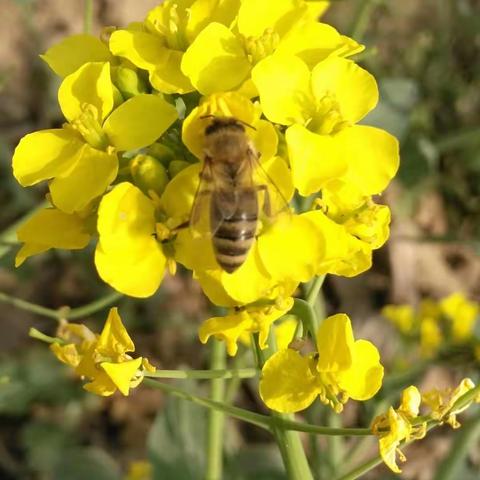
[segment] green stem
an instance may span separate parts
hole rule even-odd
[[[355,39],[356,41],[361,43],[366,32],[370,21],[370,17],[376,7],[380,5],[385,0],[362,0],[359,5],[355,13],[353,22],[349,30],[350,32],[349,36]]]
[[[367,461],[345,475],[338,478],[338,480],[354,480],[358,478],[382,463],[382,459],[380,455],[379,455]]]
[[[52,337],[47,335],[40,331],[35,328],[31,327],[29,331],[29,336],[32,338],[51,344],[56,343],[61,343],[59,344],[65,343],[60,339],[56,337]]]
[[[319,293],[321,289],[325,279],[326,275],[321,275],[319,276],[318,276],[312,281],[309,289],[305,299],[308,303],[310,305],[313,307],[315,304]]]
[[[289,480],[313,480],[313,478],[299,434],[294,431],[286,429],[285,423],[293,422],[291,416],[272,411],[271,414],[271,430],[275,438],[281,454],[287,475]],[[254,344],[258,368],[261,369],[265,362],[265,354],[260,348],[258,341],[258,335],[255,335]],[[270,353],[275,350],[275,339],[271,330],[269,338]]]
[[[464,461],[473,445],[475,445],[477,440],[480,435],[480,412],[479,412],[463,425],[461,430],[457,431],[453,441],[453,445],[448,455],[438,468],[435,477],[436,480],[449,480],[461,478],[460,470]]]
[[[84,0],[84,33],[87,34],[91,34],[93,29],[93,0]]]
[[[151,373],[148,372],[144,373],[144,377],[171,379],[234,379],[253,378],[258,374],[258,370],[255,368],[246,368],[242,369],[229,369],[207,370],[157,370]]]
[[[225,394],[225,403],[229,404],[233,402],[236,397],[242,381],[242,378],[247,378],[245,377],[236,376],[231,378],[226,387]],[[233,360],[234,371],[237,370],[241,371],[244,370],[250,370],[244,367],[249,364],[249,361],[251,353],[250,349],[245,349],[242,353],[235,356]],[[255,369],[256,375],[259,373],[257,369]]]
[[[218,410],[230,416],[265,429],[270,430],[272,422],[271,417],[253,412],[221,402],[214,401],[207,398],[197,396],[177,387],[149,378],[145,375],[143,382],[146,385],[160,390],[204,407]],[[317,426],[295,421],[290,419],[282,419],[280,418],[275,421],[277,425],[289,430],[301,432],[312,433],[320,435],[358,436],[373,435],[369,428],[336,428]]]
[[[166,393],[191,402],[204,407],[220,411],[230,416],[265,429],[270,430],[270,418],[265,415],[259,414],[240,408],[220,402],[214,401],[210,399],[194,395],[184,390],[165,383],[152,379],[146,377],[143,381],[144,384],[153,388],[161,390]]]
[[[224,426],[225,417],[222,411],[211,409],[208,415],[207,442],[207,453],[206,480],[222,480],[223,462]],[[211,346],[210,366],[211,370],[224,369],[226,365],[226,360],[225,343],[215,339]],[[220,377],[211,381],[211,400],[218,402],[223,402],[225,393],[225,382],[224,378]]]
[[[84,306],[72,309],[68,307],[62,307],[58,309],[52,309],[14,297],[3,292],[0,292],[0,303],[5,303],[26,311],[57,320],[64,319],[76,319],[88,316],[112,304],[117,300],[123,296],[117,292],[113,292],[99,299]]]
[[[293,307],[288,313],[296,316],[300,318],[304,324],[304,330],[309,332],[314,341],[316,337],[317,327],[317,318],[314,310],[312,306],[306,301],[302,299],[295,298]]]

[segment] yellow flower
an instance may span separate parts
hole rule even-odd
[[[144,94],[133,97],[114,109],[114,91],[110,76],[110,64],[97,62],[84,65],[64,79],[59,89],[58,97],[60,106],[65,117],[69,123],[62,128],[39,131],[26,135],[20,142],[15,151],[13,158],[13,168],[16,179],[24,186],[30,186],[45,180],[51,180],[49,186],[52,202],[58,209],[66,213],[77,212],[84,209],[92,200],[101,195],[115,178],[118,170],[118,160],[116,151],[123,151],[137,149],[153,143],[177,118],[177,111],[160,96]]]
[[[275,326],[274,332],[275,336],[276,346],[278,350],[282,350],[287,349],[290,344],[294,339],[295,332],[296,332],[299,320],[292,316],[287,316],[285,319]]]
[[[424,393],[422,397],[423,402],[429,406],[431,410],[430,416],[434,419],[442,423],[447,423],[454,428],[460,427],[460,423],[456,420],[456,415],[462,412],[470,406],[472,401],[461,408],[454,408],[455,404],[459,398],[475,387],[475,385],[471,379],[465,377],[455,389],[449,388],[442,390],[435,389],[431,391]]]
[[[103,197],[99,207],[97,228],[100,235],[95,254],[95,263],[100,277],[118,291],[136,297],[146,297],[152,295],[158,288],[163,278],[167,262],[167,258],[159,241],[155,236],[157,227],[155,215],[155,207],[151,199],[147,197],[135,186],[126,181],[117,185],[107,194]]]
[[[153,470],[151,463],[145,460],[141,460],[139,461],[135,461],[130,464],[127,475],[124,480],[152,480]]]
[[[423,438],[426,433],[426,423],[422,422],[416,425],[412,423],[418,415],[421,401],[421,394],[415,386],[411,386],[403,391],[401,406],[395,411],[391,406],[387,413],[376,417],[372,424],[372,431],[379,439],[379,448],[382,458],[385,463],[393,472],[397,473],[401,472],[396,462],[396,455],[398,454],[401,461],[406,461],[406,457],[398,448],[400,442]]]
[[[285,134],[294,183],[300,194],[306,196],[319,191],[330,179],[341,178],[356,188],[361,195],[368,196],[382,192],[397,171],[399,162],[398,141],[385,131],[372,127],[355,124],[374,108],[378,100],[378,90],[374,77],[351,61],[340,57],[332,56],[316,64],[311,72],[305,61],[295,56],[275,54],[263,60],[253,69],[252,78],[259,92],[263,113],[271,121],[288,126]]]
[[[452,340],[455,342],[463,342],[469,339],[472,334],[478,314],[479,308],[477,303],[471,302],[461,293],[457,292],[443,299],[438,303],[442,314],[445,315],[451,324],[451,330]]]
[[[415,323],[415,313],[411,305],[387,305],[381,310],[382,315],[394,325],[395,325],[402,334],[409,334],[411,333]]]
[[[228,354],[234,356],[238,351],[237,341],[245,334],[259,333],[259,344],[262,349],[267,348],[267,339],[272,323],[281,317],[293,307],[293,298],[288,298],[279,305],[255,306],[234,309],[227,315],[223,317],[213,317],[205,321],[200,328],[199,333],[199,338],[202,343],[206,343],[212,335],[219,340],[225,341]]]
[[[17,231],[17,239],[24,244],[16,255],[15,264],[18,268],[28,257],[47,251],[51,248],[70,249],[68,250],[81,249],[86,247],[90,241],[91,235],[88,218],[83,218],[78,213],[68,214],[54,208],[47,208],[37,212],[22,225]]]
[[[237,11],[239,0],[186,0],[176,1],[166,0],[149,12],[144,22],[133,24],[125,30],[117,30],[110,36],[110,49],[114,54],[127,59],[136,66],[149,72],[150,82],[154,88],[165,93],[186,93],[195,90],[190,81],[181,69],[182,60],[184,53],[195,38],[208,22],[218,22],[222,25],[230,25],[234,19]]]
[[[422,317],[420,325],[420,338],[421,352],[423,356],[428,358],[433,356],[437,353],[439,348],[443,341],[443,334],[438,322],[438,319],[430,317]]]
[[[123,324],[116,308],[111,308],[106,323],[100,335],[96,335],[83,325],[76,325],[64,323],[60,325],[57,335],[62,341],[61,345],[57,343],[51,344],[51,349],[59,360],[73,367],[78,375],[89,380],[83,387],[88,391],[103,396],[112,395],[117,389],[124,395],[128,395],[130,388],[137,386],[143,378],[142,370],[152,371],[156,369],[146,360],[141,357],[134,359],[128,354],[134,351],[135,347]]]
[[[293,349],[281,350],[268,359],[263,368],[260,384],[260,394],[262,399],[269,408],[281,412],[295,412],[307,408],[318,396],[322,402],[331,406],[339,413],[349,398],[362,401],[372,398],[381,387],[383,375],[383,367],[380,363],[379,352],[373,344],[365,340],[354,340],[350,319],[344,314],[338,314],[327,318],[320,327],[317,334],[317,345],[318,353],[304,357]]]
[[[183,72],[199,92],[206,95],[213,93],[234,90],[241,87],[243,83],[248,81],[251,69],[256,63],[275,52],[296,55],[310,64],[314,64],[330,55],[350,55],[364,49],[356,42],[341,35],[331,26],[315,21],[314,16],[321,11],[316,2],[310,2],[291,0],[264,0],[260,2],[253,0],[243,0],[238,11],[238,16],[234,27],[230,28],[226,22],[212,21],[200,32],[184,54],[181,66]]]

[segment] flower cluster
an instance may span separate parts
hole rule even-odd
[[[74,324],[63,321],[58,328],[56,341],[49,347],[59,360],[74,368],[75,373],[88,381],[83,387],[88,391],[103,396],[111,396],[117,389],[124,395],[128,395],[130,389],[139,385],[143,378],[143,371],[154,372],[155,369],[146,358],[141,357],[134,359],[128,354],[136,349],[124,326],[116,308],[112,308],[102,331],[100,335],[94,334],[89,328],[82,324]]]
[[[376,417],[372,424],[372,432],[379,438],[379,450],[385,464],[395,473],[400,473],[401,471],[396,462],[397,453],[402,462],[406,462],[406,456],[397,448],[403,443],[423,438],[427,432],[427,422],[431,420],[441,424],[448,423],[454,428],[461,426],[456,419],[456,415],[468,408],[473,401],[480,402],[480,395],[470,399],[461,405],[457,404],[460,398],[476,387],[470,379],[466,378],[454,389],[450,388],[443,390],[436,389],[421,395],[416,386],[411,386],[403,391],[401,405],[396,409],[390,407],[387,412]],[[419,416],[422,400],[428,411],[423,416]]]
[[[399,331],[407,339],[420,340],[421,355],[425,357],[433,357],[441,350],[449,346],[470,345],[475,356],[480,359],[480,340],[475,337],[475,327],[479,311],[479,305],[469,300],[462,293],[457,292],[436,302],[430,299],[422,300],[416,310],[410,305],[388,305],[383,308],[382,313]]]
[[[365,48],[318,19],[327,2],[299,0],[190,0],[182,1],[166,0],[149,12],[143,22],[135,22],[122,29],[107,29],[100,38],[89,35],[74,35],[53,46],[41,57],[61,79],[57,98],[66,123],[61,127],[28,134],[18,143],[13,159],[14,176],[24,187],[48,181],[50,207],[38,212],[17,232],[22,245],[16,260],[18,266],[29,257],[52,248],[81,249],[95,241],[95,265],[100,277],[119,292],[136,297],[148,297],[157,291],[166,272],[175,273],[177,262],[191,271],[212,303],[232,309],[229,317],[209,319],[200,330],[202,342],[213,335],[227,340],[229,353],[235,354],[237,339],[244,333],[259,332],[264,346],[269,325],[286,312],[298,284],[327,273],[351,277],[369,269],[373,250],[383,245],[389,234],[390,210],[372,199],[385,189],[399,168],[398,142],[388,132],[359,123],[379,101],[375,78],[349,58]],[[205,154],[205,129],[218,117],[232,117],[252,128],[245,129],[259,155],[260,167],[252,180],[266,187],[277,215],[259,219],[254,239],[245,262],[232,274],[218,265],[210,237],[197,235],[185,226],[189,221]],[[320,369],[317,361],[314,369],[337,384],[351,370],[348,361],[336,372]],[[282,208],[281,203],[290,202],[290,208]]]

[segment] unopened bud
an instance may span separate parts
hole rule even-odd
[[[165,167],[155,158],[149,155],[139,154],[132,159],[130,163],[130,171],[135,184],[147,195],[152,191],[159,196],[162,194],[169,180]]]

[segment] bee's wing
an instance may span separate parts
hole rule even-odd
[[[253,167],[253,179],[259,193],[259,203],[260,209],[267,217],[274,217],[281,213],[290,212],[289,199],[293,190],[293,186],[289,184],[285,185],[285,179],[289,177],[288,168],[284,161],[279,157],[272,158],[263,165],[259,160],[257,155],[252,155],[251,160]]]
[[[227,191],[219,188],[212,170],[211,160],[206,157],[200,176],[200,182],[195,197],[191,213],[189,225],[194,236],[213,236],[225,220],[231,218],[237,209],[238,203],[238,195],[235,190]]]

